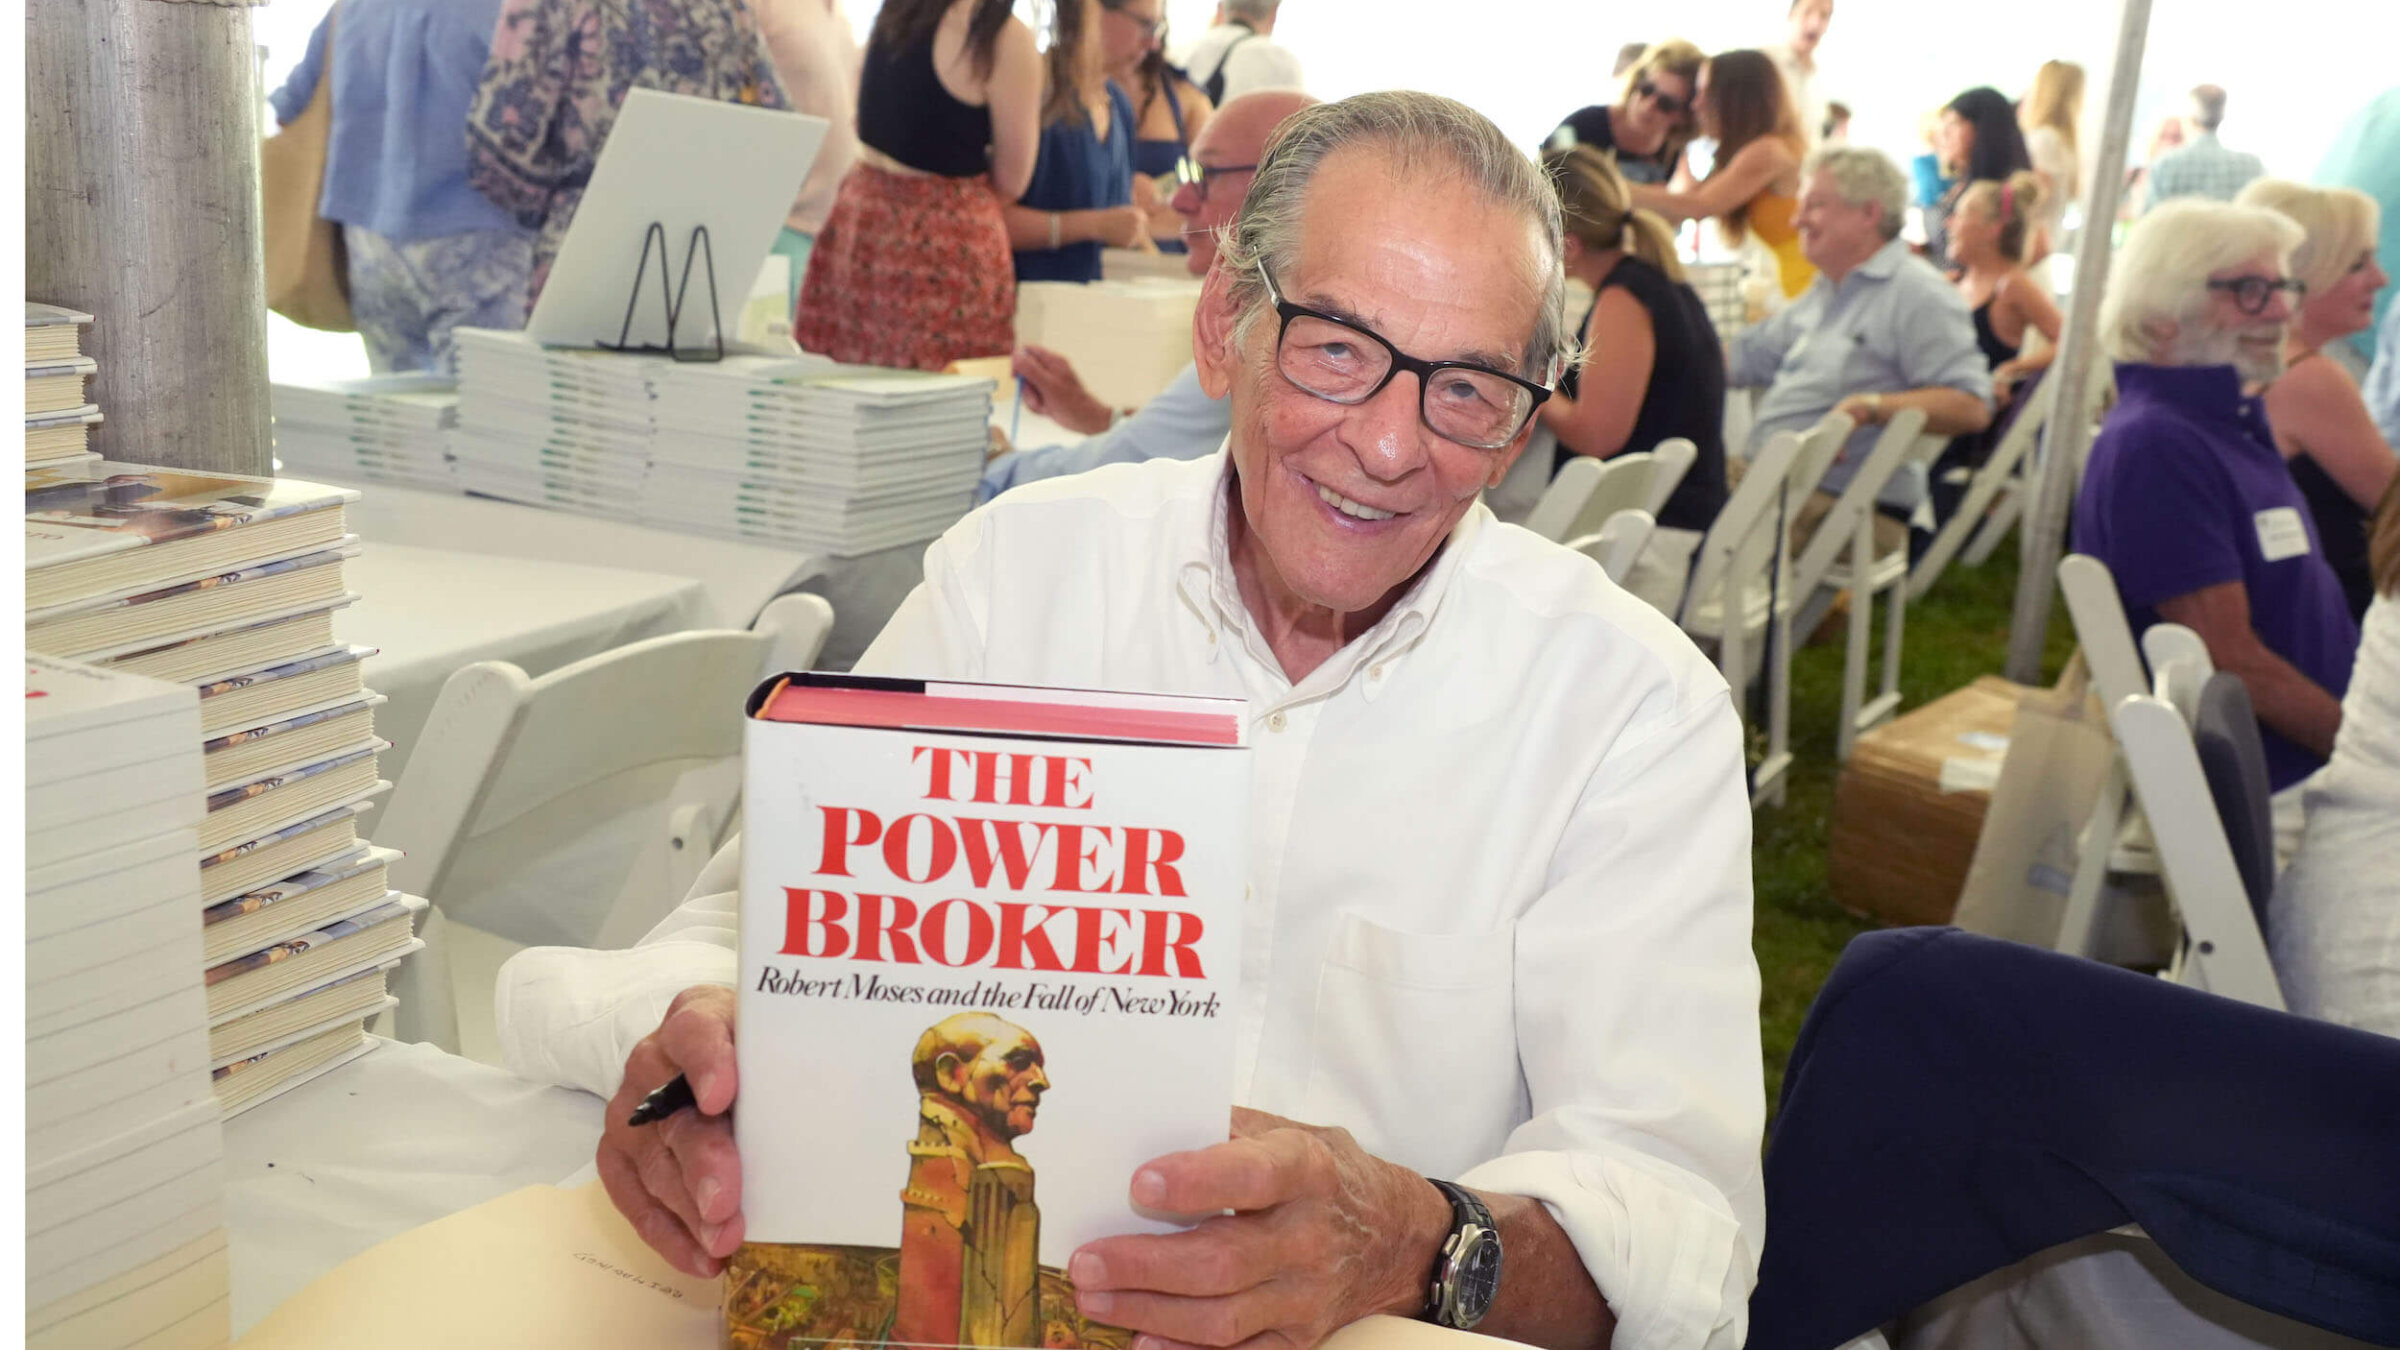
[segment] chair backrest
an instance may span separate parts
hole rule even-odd
[[[1801,435],[1801,446],[1787,480],[1793,505],[1819,487],[1824,476],[1838,457],[1855,428],[1854,422],[1844,414],[1830,413]]]
[[[628,881],[648,868],[665,868],[666,819],[680,801],[703,800],[713,821],[726,820],[739,793],[744,699],[765,674],[812,664],[830,623],[830,609],[819,596],[793,596],[771,603],[755,631],[685,631],[615,648],[533,679],[504,661],[470,664],[447,681],[376,830],[378,842],[406,853],[391,869],[395,888],[426,897],[452,917],[518,942],[596,946],[636,937],[675,903],[663,876],[647,887]],[[649,900],[649,913],[616,916],[619,898],[638,894]]]
[[[1523,525],[1551,485],[1557,454],[1557,443],[1554,433],[1537,424],[1528,438],[1528,443],[1501,482],[1484,493],[1485,504],[1501,521]]]
[[[2152,694],[2170,703],[2189,722],[2196,723],[2201,691],[2216,668],[2205,644],[2196,632],[2180,624],[2162,622],[2151,626],[2141,637],[2140,647],[2152,674]]]
[[[1887,482],[1918,447],[1926,416],[1920,409],[1908,408],[1895,414],[1825,516],[1793,569],[1795,595],[1804,598],[1812,594],[1840,555],[1851,548],[1861,523],[1872,513]],[[1853,559],[1853,566],[1863,568],[1874,559]]]
[[[2148,694],[2149,682],[2112,575],[2104,562],[2088,555],[2069,554],[2058,564],[2058,578],[2087,667],[2105,707],[2114,707],[2127,698]]]
[[[1649,495],[1641,507],[1655,518],[1662,513],[1665,505],[1695,463],[1698,453],[1696,445],[1688,438],[1677,437],[1665,440],[1656,445],[1650,453],[1656,466],[1651,479]]]
[[[1604,467],[1602,461],[1583,456],[1575,456],[1557,470],[1531,511],[1522,520],[1523,527],[1553,542],[1564,541],[1568,527],[1579,514],[1602,478]]]
[[[1649,451],[1619,455],[1603,461],[1601,475],[1582,507],[1562,532],[1561,539],[1572,539],[1598,532],[1619,512],[1630,509],[1644,509],[1657,475],[1657,461]]]
[[[2196,712],[2188,718],[2201,765],[2259,929],[2266,931],[2268,906],[2275,880],[2276,865],[2270,778],[2253,706],[2241,679],[2220,670],[2205,677],[2196,699]]]
[[[2113,705],[2109,720],[2124,754],[2129,779],[2155,840],[2162,875],[2183,927],[2183,942],[2172,973],[2181,983],[2281,1011],[2285,1007],[2252,902],[2188,725],[2169,703],[2146,694],[2137,694]]]
[[[1612,581],[1622,584],[1654,533],[1656,520],[1648,511],[1638,508],[1628,508],[1611,515],[1598,532],[1571,539],[1566,546],[1590,557],[1599,564]]]
[[[2003,427],[1988,459],[1975,471],[1959,504],[1912,567],[1908,591],[1911,601],[1923,597],[1967,544],[1970,536],[1981,527],[1995,500],[2020,470],[2032,450],[2056,400],[2057,385],[2047,380],[2047,368],[2020,390],[2003,416]]]
[[[1801,437],[1789,431],[1772,435],[1757,453],[1699,545],[1677,616],[1680,621],[1687,620],[1726,586],[1730,577],[1743,578],[1742,585],[1762,574],[1780,537],[1775,525],[1783,489],[1801,445]]]

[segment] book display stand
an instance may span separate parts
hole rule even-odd
[[[620,332],[615,342],[596,341],[596,349],[623,354],[667,354],[678,362],[721,362],[725,354],[720,298],[711,239],[706,223],[693,226],[679,280],[670,294],[668,281],[671,259],[664,223],[654,220],[648,224]],[[686,349],[677,345],[676,337],[692,277],[693,260],[704,259],[710,314],[711,346]],[[630,340],[653,247],[659,259],[661,295],[666,324],[664,344],[638,343]]]

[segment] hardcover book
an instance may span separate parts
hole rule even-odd
[[[779,677],[753,695],[747,729],[740,994],[742,1109],[735,1114],[749,1240],[729,1263],[725,1288],[726,1345],[742,1350],[841,1345],[1126,1347],[1129,1333],[1081,1317],[1063,1268],[1077,1245],[1106,1235],[1173,1228],[1174,1217],[1135,1212],[1127,1190],[1140,1163],[1227,1137],[1246,869],[1248,769],[1241,701],[806,675]]]
[[[88,465],[58,467],[28,476],[26,506],[27,608],[40,609],[106,596],[129,594],[205,577],[264,560],[330,547],[345,539],[345,506],[359,497],[357,491],[296,480],[194,472],[102,461]]]

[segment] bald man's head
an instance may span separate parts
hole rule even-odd
[[[1319,100],[1297,90],[1272,90],[1242,94],[1215,111],[1193,143],[1190,155],[1205,175],[1205,182],[1181,184],[1171,203],[1184,220],[1183,232],[1189,251],[1186,265],[1193,275],[1205,275],[1216,255],[1216,232],[1237,214],[1256,167],[1274,133],[1288,118]]]

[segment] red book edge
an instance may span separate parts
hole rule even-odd
[[[997,699],[961,698],[874,689],[814,687],[788,684],[770,694],[757,713],[759,720],[880,728],[1027,735],[1232,746],[1241,744],[1240,720],[1233,714],[1156,711]]]

